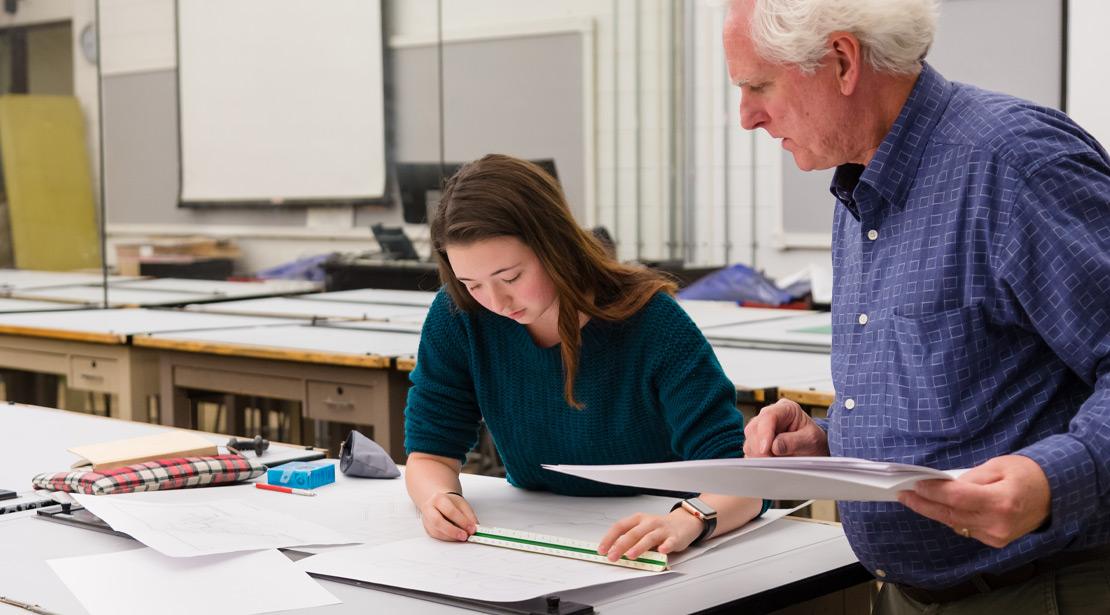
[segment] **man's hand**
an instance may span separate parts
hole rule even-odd
[[[748,457],[791,456],[829,456],[827,435],[796,402],[786,399],[781,399],[775,403],[763,408],[745,427],[744,455]]]
[[[1039,465],[1031,459],[1020,455],[1007,455],[994,458],[968,471],[955,480],[927,480],[918,482],[913,491],[904,491],[899,494],[899,502],[918,513],[949,526],[957,533],[977,540],[992,547],[1000,548],[1041,526],[1048,517],[1051,509],[1050,488],[1046,475]]]
[[[443,541],[466,541],[470,535],[476,531],[477,521],[476,515],[466,500],[462,496],[452,493],[435,493],[419,507],[424,527],[429,536]]]
[[[654,515],[638,513],[622,519],[613,525],[599,543],[598,553],[615,562],[623,555],[633,561],[645,552],[653,549],[663,554],[682,551],[696,539],[703,529],[703,521],[680,509],[667,515]]]

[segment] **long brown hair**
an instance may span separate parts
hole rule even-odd
[[[504,236],[516,237],[534,252],[554,284],[559,304],[558,325],[564,374],[564,397],[571,407],[583,408],[574,398],[573,384],[578,368],[581,344],[580,313],[605,321],[623,321],[634,315],[658,292],[674,293],[676,285],[661,274],[643,267],[623,264],[608,255],[597,239],[576,223],[558,183],[538,165],[511,156],[491,154],[464,166],[447,181],[431,222],[431,237],[441,279],[456,305],[471,313],[481,308],[455,276],[446,252],[448,245],[467,245],[477,241]]]

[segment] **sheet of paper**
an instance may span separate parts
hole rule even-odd
[[[332,550],[300,560],[297,565],[308,572],[355,579],[386,585],[473,599],[502,602],[524,600],[555,592],[605,583],[649,577],[662,577],[673,573],[640,571],[633,569],[471,543],[443,542],[425,536],[373,546],[355,546]]]
[[[773,499],[819,499],[873,501],[896,501],[898,491],[910,489],[921,479],[953,479],[966,470],[941,471],[929,468],[856,459],[811,457],[807,458],[758,458],[703,460],[648,464],[582,466],[578,465],[545,465],[546,469],[612,484],[680,491],[693,491]]]
[[[248,553],[206,556],[186,559],[168,557],[145,548],[114,553],[49,560],[48,564],[91,615],[146,615],[154,612],[163,615],[189,615],[200,613],[207,615],[240,615],[308,608],[340,603],[336,598],[281,553],[273,549]]]
[[[146,545],[169,557],[192,557],[240,551],[319,544],[345,544],[358,542],[351,537],[310,521],[264,508],[256,501],[229,499],[194,502],[183,498],[175,502],[152,502],[130,497],[132,494],[107,496],[76,495],[75,499],[84,507],[118,531],[124,532]],[[274,494],[289,497],[297,497],[286,494]]]

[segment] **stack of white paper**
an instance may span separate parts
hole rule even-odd
[[[774,499],[817,499],[875,501],[895,501],[899,491],[912,489],[918,481],[929,479],[951,480],[967,470],[942,471],[920,466],[841,457],[772,457],[765,458],[722,459],[643,464],[585,466],[581,465],[544,465],[546,469],[606,483],[655,489],[723,494]]]

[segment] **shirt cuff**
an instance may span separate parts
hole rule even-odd
[[[829,419],[812,418],[812,420],[816,423],[819,428],[823,430],[827,434],[829,430]]]
[[[1076,536],[1098,509],[1099,501],[1096,464],[1085,446],[1070,435],[1058,434],[1044,439],[1016,452],[1036,462],[1045,473],[1049,484],[1051,497],[1049,522],[1042,530],[1063,537]]]

